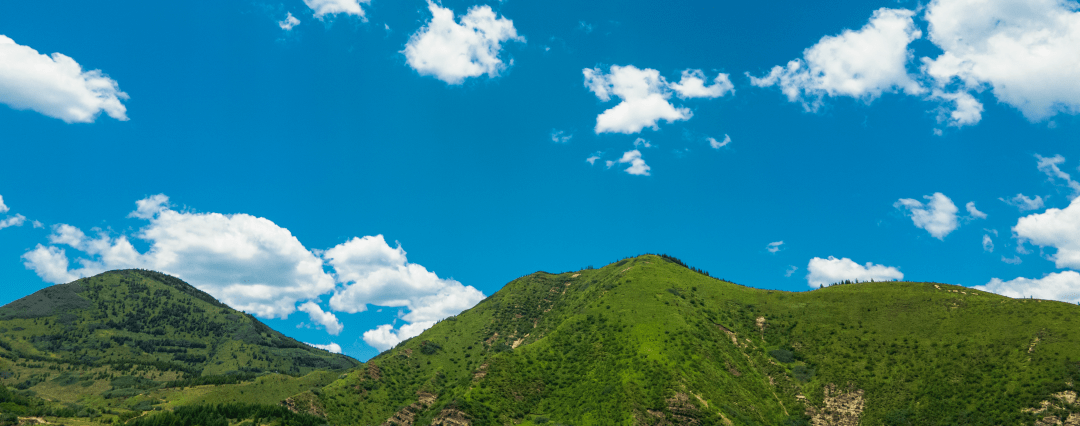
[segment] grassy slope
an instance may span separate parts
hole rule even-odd
[[[447,407],[461,410],[477,425],[549,419],[562,424],[650,424],[695,421],[705,424],[800,424],[806,421],[801,395],[809,405],[821,406],[826,383],[865,390],[866,407],[862,424],[994,424],[1034,422],[1036,415],[1021,411],[1080,380],[1080,307],[1057,302],[1016,300],[961,287],[923,283],[862,283],[802,293],[758,290],[713,279],[655,256],[643,256],[597,269],[557,275],[537,273],[515,280],[484,302],[381,355],[323,390],[320,399],[335,424],[378,424],[420,398],[420,392],[438,395],[434,403],[414,409],[416,424],[427,424]],[[775,359],[787,349],[795,359]]]
[[[304,345],[273,330],[248,315],[235,311],[176,278],[154,272],[129,270],[111,272],[49,288],[0,308],[0,384],[85,412],[94,413],[149,409],[151,405],[209,401],[219,402],[237,399],[232,393],[244,392],[246,401],[274,403],[308,388],[322,386],[338,376],[327,370],[350,368],[361,364],[355,360]],[[248,381],[260,374],[258,391],[243,391],[255,383],[241,383],[224,386],[161,389],[168,381],[197,378],[236,381],[239,376]]]

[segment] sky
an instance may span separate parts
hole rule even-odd
[[[759,288],[804,292],[845,280],[909,280],[959,284],[1005,295],[1080,302],[1080,15],[1078,3],[1050,0],[982,0],[782,2],[507,1],[331,0],[188,2],[40,2],[0,3],[0,303],[8,303],[42,288],[113,269],[140,268],[169,272],[296,339],[364,360],[483,300],[511,280],[536,271],[566,272],[646,253],[666,253],[727,280]]]

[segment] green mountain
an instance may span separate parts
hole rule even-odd
[[[276,404],[293,393],[328,383],[338,376],[329,371],[349,369],[361,365],[358,361],[308,346],[273,330],[253,317],[230,308],[205,293],[173,277],[141,269],[110,272],[45,289],[0,308],[0,381],[7,389],[0,391],[0,411],[9,414],[51,414],[107,420],[118,419],[121,414],[137,413],[165,404],[233,400]],[[250,385],[277,377],[278,389],[256,398],[234,398],[206,390],[207,385]]]
[[[1059,302],[1012,299],[959,286],[928,283],[887,282],[838,285],[802,293],[753,289],[710,277],[669,257],[645,255],[595,269],[557,274],[538,272],[515,280],[477,306],[384,353],[321,390],[315,399],[331,424],[455,425],[524,424],[606,425],[984,425],[1080,422],[1074,387],[1080,380],[1080,307]]]
[[[121,421],[140,426],[196,424],[365,425],[856,425],[1080,425],[1076,386],[1080,383],[1080,307],[1058,302],[1008,298],[963,287],[934,283],[882,282],[843,284],[800,293],[756,289],[717,279],[667,256],[645,255],[593,269],[557,274],[539,272],[521,277],[471,309],[449,319],[363,364],[308,348],[285,347],[289,341],[249,317],[231,311],[173,278],[143,271],[121,271],[50,289],[1,309],[0,380],[13,391],[0,390],[0,410],[49,407],[68,424]],[[133,283],[144,283],[151,291],[168,290],[179,303],[175,309],[127,295]],[[194,315],[219,318],[223,328],[201,328],[202,321],[179,321]],[[65,409],[97,410],[99,416],[78,417]],[[198,342],[206,348],[158,343]],[[182,306],[199,306],[204,312],[184,311]]]

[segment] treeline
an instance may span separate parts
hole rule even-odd
[[[269,424],[280,426],[322,426],[327,424],[325,419],[312,415],[295,413],[284,407],[269,405],[236,403],[227,404],[195,405],[178,407],[173,411],[168,411],[137,419],[126,424],[133,426],[186,426],[190,425],[213,426],[225,426],[242,421],[249,420],[258,425]]]

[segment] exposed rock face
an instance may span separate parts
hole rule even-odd
[[[1057,409],[1063,409],[1067,410],[1078,402],[1078,397],[1076,391],[1063,391],[1052,395],[1050,400],[1042,401],[1039,408],[1029,408],[1022,411],[1034,413],[1038,415],[1043,413],[1052,408]],[[1042,418],[1036,422],[1036,426],[1080,426],[1080,412],[1072,412],[1063,420],[1059,417],[1055,415],[1049,415]]]
[[[294,412],[298,413],[309,414],[325,418],[326,416],[325,410],[314,394],[310,392],[305,392],[289,398],[281,402],[281,405]]]
[[[418,415],[428,408],[437,399],[437,395],[432,394],[425,392],[418,392],[418,401],[403,408],[397,412],[390,418],[381,425],[386,426],[413,426],[417,415]]]
[[[459,410],[451,408],[447,408],[440,412],[432,421],[431,426],[471,426],[471,422],[465,413]]]
[[[813,426],[858,426],[865,405],[864,396],[864,391],[860,389],[850,389],[846,392],[837,390],[835,384],[827,384],[824,389],[824,407],[816,407],[810,406],[807,410],[807,414],[811,416],[811,422]]]

